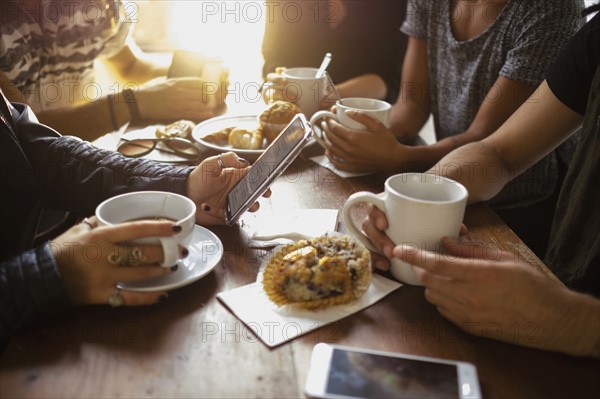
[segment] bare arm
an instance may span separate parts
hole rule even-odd
[[[403,65],[400,92],[398,99],[392,108],[391,121],[391,125],[390,129],[394,134],[398,138],[405,142],[413,140],[417,135],[428,119],[430,112],[430,107],[428,95],[429,88],[428,71],[427,44],[426,40],[410,37],[408,43]]]
[[[558,100],[544,81],[533,95],[493,134],[483,140],[465,145],[447,155],[431,168],[430,172],[444,175],[460,182],[469,190],[469,202],[485,201],[493,197],[511,180],[540,160],[568,138],[581,123],[583,118]],[[489,168],[494,168],[494,179],[488,178]]]
[[[383,79],[379,76],[375,74],[366,74],[364,75],[358,76],[341,83],[338,87],[338,92],[342,98],[355,97],[364,97],[380,99],[384,99],[387,93],[387,88]]]
[[[166,76],[167,72],[168,66],[163,66],[149,60],[137,46],[133,42],[130,42],[120,51],[112,57],[103,60],[104,64],[123,82],[133,82],[140,84],[161,76]]]
[[[502,77],[498,77],[494,84],[479,107],[478,112],[466,131],[460,134],[448,137],[428,146],[420,147],[416,150],[418,153],[417,158],[421,160],[423,164],[431,166],[455,149],[469,143],[481,140],[488,136],[498,129],[524,102],[534,91],[535,87],[527,84]]]
[[[35,111],[36,115],[40,122],[53,128],[62,134],[78,136],[88,141],[92,141],[105,133],[114,130],[110,116],[107,96],[92,101],[73,103],[71,106],[43,111],[37,111],[37,106],[28,102],[26,96],[8,79],[4,73],[0,72],[0,84],[7,98],[12,102],[19,102],[27,104]],[[114,106],[117,122],[123,124],[129,120],[130,115],[123,101],[115,102]]]

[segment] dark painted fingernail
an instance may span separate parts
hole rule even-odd
[[[173,272],[177,271],[178,269],[178,265],[175,265],[173,266],[169,269]]]
[[[160,296],[158,300],[159,303],[165,302],[168,298],[168,294],[164,294]]]
[[[176,233],[181,232],[182,230],[182,226],[178,225],[173,225],[172,227],[172,231]]]
[[[183,248],[181,252],[182,258],[186,258],[189,254],[189,251],[185,248]]]
[[[203,211],[208,212],[210,212],[211,208],[209,205],[205,204],[202,207]]]

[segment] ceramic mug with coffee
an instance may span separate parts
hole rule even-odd
[[[135,240],[131,243],[145,245],[162,245],[164,257],[161,267],[170,267],[178,263],[180,255],[180,246],[187,247],[191,238],[195,223],[196,207],[195,203],[187,197],[173,193],[158,191],[142,191],[123,194],[108,199],[97,206],[95,214],[99,225],[111,225],[140,220],[168,220],[182,227],[181,231],[170,237],[150,237]]]
[[[354,97],[356,98],[345,98],[341,99],[336,102],[336,114],[329,111],[320,111],[315,113],[310,119],[310,123],[313,130],[315,139],[322,144],[321,128],[319,124],[322,119],[330,118],[336,120],[345,127],[356,130],[364,130],[368,129],[365,125],[349,117],[346,113],[348,111],[360,111],[381,122],[384,126],[389,128],[390,124],[391,104],[381,100],[366,98]]]
[[[366,192],[358,192],[350,196],[344,205],[343,210],[344,219],[350,232],[373,252],[380,252],[373,245],[369,239],[354,223],[351,212],[353,207],[361,203],[370,203],[385,213],[388,223],[387,236],[397,245],[407,245],[430,251],[441,252],[441,239],[445,237],[456,238],[458,237],[466,206],[468,193],[465,187],[459,183],[450,179],[431,174],[417,173],[405,173],[392,176],[386,180],[384,192],[377,194]],[[414,285],[421,285],[413,271],[411,266],[394,257],[391,261],[391,274],[400,281]]]

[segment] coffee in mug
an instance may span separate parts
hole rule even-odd
[[[182,230],[171,237],[151,237],[134,240],[132,243],[144,245],[162,245],[164,257],[161,267],[171,267],[178,263],[179,257],[179,246],[188,247],[195,224],[196,206],[194,202],[185,196],[173,193],[158,191],[141,191],[123,194],[107,199],[98,206],[95,213],[99,225],[111,225],[140,220],[169,220],[180,226]]]
[[[468,193],[465,187],[459,183],[447,178],[431,174],[419,173],[405,173],[392,176],[386,180],[384,192],[377,194],[366,192],[358,192],[350,196],[344,205],[343,210],[344,219],[350,232],[368,248],[372,251],[379,252],[373,245],[369,239],[354,223],[351,216],[351,208],[360,203],[371,203],[385,213],[388,221],[388,228],[385,232],[396,245],[407,245],[416,247],[420,249],[437,252],[441,251],[441,239],[445,237],[456,238],[458,237],[468,197]],[[391,274],[400,281],[414,285],[421,285],[411,266],[394,257],[391,261]]]

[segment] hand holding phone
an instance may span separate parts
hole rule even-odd
[[[305,392],[309,397],[326,398],[418,398],[422,399],[433,398],[453,398],[468,399],[481,397],[475,366],[470,363],[395,353],[366,350],[320,343],[315,346],[305,387]]]
[[[255,162],[248,172],[233,188],[228,194],[226,206],[226,225],[233,225],[238,219],[269,187],[275,180],[293,161],[298,155],[312,134],[309,124],[303,114],[297,114],[291,121]]]

